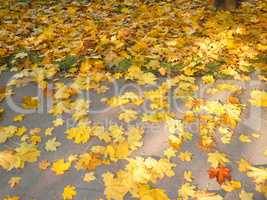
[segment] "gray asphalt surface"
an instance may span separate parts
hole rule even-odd
[[[0,199],[8,195],[19,195],[22,200],[28,200],[32,199],[43,200],[57,200],[62,199],[61,194],[65,185],[71,184],[77,187],[78,195],[73,199],[82,200],[94,200],[103,196],[104,189],[101,175],[108,170],[114,172],[122,169],[125,164],[124,160],[109,166],[101,166],[97,168],[95,174],[98,179],[90,183],[86,183],[82,181],[85,171],[78,171],[73,168],[61,176],[57,176],[49,169],[45,171],[41,171],[38,167],[38,162],[31,164],[27,164],[25,168],[21,170],[13,170],[9,172],[0,169]],[[241,181],[243,188],[248,192],[254,192],[254,200],[264,200],[265,198],[259,193],[255,191],[254,185],[246,175],[239,172],[234,162],[244,158],[249,161],[254,165],[267,165],[267,157],[264,157],[263,153],[267,148],[267,110],[249,106],[242,114],[242,122],[239,124],[230,144],[224,145],[218,143],[216,149],[229,155],[232,161],[229,165],[232,169],[232,175],[235,180]],[[239,190],[225,194],[220,188],[216,181],[208,178],[207,172],[209,165],[207,162],[207,154],[197,148],[198,128],[197,124],[190,127],[194,135],[192,141],[184,145],[181,150],[186,150],[193,153],[193,158],[191,162],[182,162],[177,158],[171,159],[178,165],[175,169],[176,175],[170,178],[164,178],[157,186],[166,190],[171,199],[177,199],[177,189],[183,182],[183,174],[184,170],[192,170],[194,179],[193,183],[200,188],[218,192],[223,195],[225,200],[239,200],[238,196]],[[167,132],[166,127],[162,124],[155,126],[151,124],[145,124],[144,146],[131,156],[139,155],[146,156],[160,157],[168,145],[167,140]],[[92,139],[87,143],[83,145],[78,145],[69,140],[65,140],[65,135],[66,123],[64,126],[56,127],[52,137],[56,137],[62,144],[56,152],[45,152],[44,147],[47,137],[43,139],[39,146],[42,151],[39,161],[46,159],[52,161],[57,159],[66,157],[70,154],[80,153],[84,152],[91,146],[98,143],[96,139]],[[22,122],[14,123],[17,125],[23,125],[29,128],[39,128],[44,129],[52,126],[53,117],[47,113],[49,103],[44,103],[43,110],[28,114]],[[23,96],[37,96],[38,90],[35,84],[28,85],[14,89],[15,93],[12,98],[19,107]],[[110,120],[120,123],[117,119],[117,115],[121,109],[110,109],[105,112],[96,114],[90,114],[91,121],[104,123]],[[108,97],[112,95],[112,90],[104,94],[98,94],[90,92],[91,109],[100,110],[107,106],[99,101],[103,97]],[[0,126],[9,125],[14,124],[11,119],[18,114],[5,100],[0,106],[4,107],[6,111],[4,116],[4,120],[0,122]],[[255,131],[261,133],[261,138],[247,144],[241,142],[237,139],[241,133],[249,134]],[[22,176],[22,181],[18,186],[12,189],[8,186],[8,180],[13,176]],[[249,96],[249,89],[257,87],[265,88],[265,85],[257,85],[249,84],[242,94],[242,102],[246,103]],[[0,86],[5,85],[13,73],[2,73],[0,76]],[[0,150],[4,149],[8,146],[15,147],[17,141],[12,138],[5,144],[0,144]],[[213,99],[222,99],[225,95],[212,96]],[[125,86],[129,82],[120,81],[119,87]],[[64,114],[63,118],[67,122],[70,117]],[[131,199],[128,195],[125,199]],[[111,84],[106,85],[112,88]],[[179,115],[179,110],[176,114]]]

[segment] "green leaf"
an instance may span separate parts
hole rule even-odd
[[[210,69],[211,70],[215,70],[219,68],[223,63],[224,65],[224,61],[213,61],[215,62],[211,62],[206,65],[206,67]]]
[[[29,54],[28,54],[30,59],[32,63],[39,63],[44,59],[40,56],[41,55],[37,53],[39,52],[29,52]]]
[[[262,56],[259,56],[255,59],[250,61],[253,63],[266,63],[267,65],[267,55],[260,55]]]
[[[174,64],[163,61],[161,62],[160,63],[161,67],[165,68],[170,71],[173,72],[178,72],[184,68],[184,65],[180,64]]]
[[[112,71],[113,72],[126,72],[132,64],[132,60],[130,59],[124,59],[116,66],[108,66],[108,70]]]
[[[59,69],[63,71],[66,71],[71,68],[75,66],[80,59],[78,56],[67,56],[67,58],[66,56],[63,60],[54,62],[59,65]]]

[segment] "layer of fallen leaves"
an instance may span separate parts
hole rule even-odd
[[[98,167],[115,163],[124,160],[127,165],[115,173],[108,171],[102,174],[106,199],[123,200],[128,195],[143,200],[169,200],[168,192],[155,186],[163,179],[176,176],[174,158],[179,158],[181,162],[194,163],[195,158],[192,152],[180,150],[184,144],[192,141],[193,135],[188,127],[197,121],[199,126],[198,137],[199,151],[207,152],[207,160],[210,165],[207,175],[210,179],[215,179],[225,192],[241,189],[242,183],[231,176],[231,156],[215,149],[217,143],[230,144],[233,140],[236,128],[241,120],[241,115],[246,106],[239,98],[242,89],[238,84],[222,83],[214,84],[219,79],[229,78],[245,82],[252,80],[251,73],[266,84],[267,62],[266,56],[267,48],[267,2],[262,0],[255,2],[244,2],[236,12],[217,11],[204,1],[149,1],[130,0],[118,1],[73,1],[69,3],[50,1],[27,1],[19,2],[2,1],[0,7],[0,73],[7,70],[17,72],[6,86],[0,86],[0,102],[4,102],[9,96],[16,95],[13,91],[14,87],[20,88],[30,83],[36,83],[46,97],[51,98],[52,105],[49,111],[53,118],[51,127],[45,129],[11,125],[0,126],[0,145],[17,140],[16,146],[0,148],[0,167],[7,171],[24,169],[25,165],[39,161],[38,166],[40,170],[51,170],[55,175],[62,176],[72,168],[85,172],[82,180],[88,184],[97,179],[95,171]],[[128,105],[139,107],[149,102],[150,112],[139,113],[136,109],[128,108],[119,113],[117,118],[124,124],[139,120],[143,123],[158,124],[165,124],[168,132],[167,141],[169,145],[161,158],[133,156],[136,150],[142,148],[145,131],[141,126],[124,126],[117,124],[112,124],[106,127],[93,123],[90,119],[91,102],[83,98],[82,91],[104,93],[110,89],[105,83],[118,79],[131,80],[143,87],[157,83],[158,77],[170,75],[169,79],[160,83],[158,87],[146,90],[142,95],[129,91],[117,96],[101,99],[101,102],[113,108],[119,108]],[[64,143],[53,136],[54,129],[65,125],[64,114],[70,115],[75,124],[65,130],[65,138],[76,145],[86,145],[95,138],[102,143],[92,145],[85,151],[79,154],[65,155],[55,160],[39,160],[42,148],[52,154]],[[191,171],[186,170],[183,177],[186,182],[178,187],[177,200],[193,199],[202,200],[223,200],[221,195],[201,189],[193,183],[194,179]],[[242,158],[237,164],[239,171],[246,174],[255,184],[256,191],[261,192],[267,199],[267,168],[252,165]],[[267,93],[262,89],[252,89],[248,103],[252,106],[267,107]],[[210,87],[204,92],[208,95],[215,95],[224,92],[232,92],[225,100],[210,100],[197,98],[196,93],[200,90],[198,82]],[[179,120],[172,111],[168,96],[171,90],[175,100],[182,102],[187,110]],[[36,110],[42,102],[37,96],[24,96],[21,100],[22,109]],[[78,193],[79,188],[72,185],[65,185],[61,196],[64,200],[73,199]],[[238,139],[244,143],[251,143],[260,136],[254,133],[250,136],[242,132]],[[21,177],[13,176],[8,182],[11,188],[20,186]],[[242,189],[239,195],[241,200],[253,200],[253,194]],[[27,115],[17,113],[12,119],[13,124],[27,119]],[[66,84],[57,79],[60,75],[70,79],[70,84]],[[19,200],[19,196],[6,196],[3,200]],[[0,119],[5,119],[5,109],[0,107]],[[53,89],[48,88],[51,81],[56,85]],[[45,140],[44,146],[40,145]]]

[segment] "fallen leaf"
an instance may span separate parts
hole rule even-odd
[[[49,140],[45,143],[45,147],[46,151],[49,151],[47,152],[52,151],[56,151],[59,146],[61,146],[61,143],[56,140],[56,137],[53,138]]]
[[[231,170],[229,168],[222,166],[220,166],[216,168],[210,168],[208,172],[210,180],[211,179],[216,178],[217,182],[221,185],[222,184],[227,180],[229,181],[231,180],[231,176],[230,174]]]
[[[249,100],[252,105],[262,107],[267,107],[267,92],[258,90],[253,90],[250,95],[251,95],[251,99]]]
[[[88,182],[88,183],[94,180],[96,180],[96,177],[94,176],[94,172],[88,172],[90,173],[86,173],[84,176],[83,181]]]
[[[239,159],[241,160],[238,162],[238,168],[240,172],[245,172],[250,169],[251,165],[249,162],[243,159]]]
[[[38,165],[41,170],[45,170],[52,164],[47,160],[43,160],[39,162],[39,165]]]
[[[251,139],[246,135],[242,134],[239,136],[239,140],[244,143],[251,143]]]
[[[187,170],[185,171],[184,172],[183,176],[186,181],[191,182],[193,181],[192,171]]]
[[[12,120],[14,122],[19,122],[23,120],[25,116],[24,114],[18,114],[20,115],[16,115]]]
[[[15,152],[7,150],[3,150],[5,151],[0,151],[0,166],[4,169],[8,171],[12,170],[14,168],[18,168],[20,167],[20,163],[21,161],[19,157],[15,154]]]
[[[221,153],[217,151],[213,153],[208,153],[208,162],[212,163],[211,164],[211,167],[216,168],[220,165],[222,165],[222,166],[226,163],[230,162],[230,161],[224,153]]]
[[[20,200],[19,196],[7,196],[6,198],[5,196],[3,200]]]
[[[25,96],[24,96],[22,100],[22,107],[26,109],[36,109],[38,106],[39,102],[37,97]]]
[[[241,183],[238,181],[229,181],[225,182],[221,185],[222,189],[228,192],[229,192],[240,189],[241,187]]]
[[[68,185],[64,187],[64,192],[63,190],[62,196],[64,200],[70,200],[74,198],[77,194],[76,189],[74,186]]]
[[[253,193],[249,193],[244,190],[241,190],[240,194],[239,192],[239,196],[240,200],[253,200]]]
[[[8,182],[8,184],[9,184],[11,188],[13,188],[20,183],[21,179],[22,178],[17,176],[15,177],[11,177]]]
[[[64,120],[60,118],[58,118],[54,120],[53,123],[55,127],[62,126],[64,124]]]
[[[180,160],[189,162],[190,161],[192,160],[192,153],[187,151],[183,152],[181,152],[178,157],[180,158]]]
[[[46,129],[45,132],[46,137],[47,136],[50,136],[54,133],[52,133],[54,129],[54,127],[50,127]]]
[[[71,163],[69,162],[64,162],[64,159],[60,159],[53,163],[51,168],[53,172],[54,171],[56,174],[57,175],[62,175],[66,172],[65,171],[69,170],[70,166],[71,168]]]

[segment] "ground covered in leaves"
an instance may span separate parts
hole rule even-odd
[[[267,91],[266,87],[267,75],[267,4],[266,0],[244,1],[239,8],[231,12],[215,9],[206,1],[191,0],[157,1],[140,1],[136,0],[114,1],[27,1],[2,1],[0,8],[0,198],[4,200],[22,200],[27,199],[48,200],[69,199],[110,200],[135,199],[148,200],[185,200],[189,199],[204,200],[253,200],[263,200],[267,198]]]

